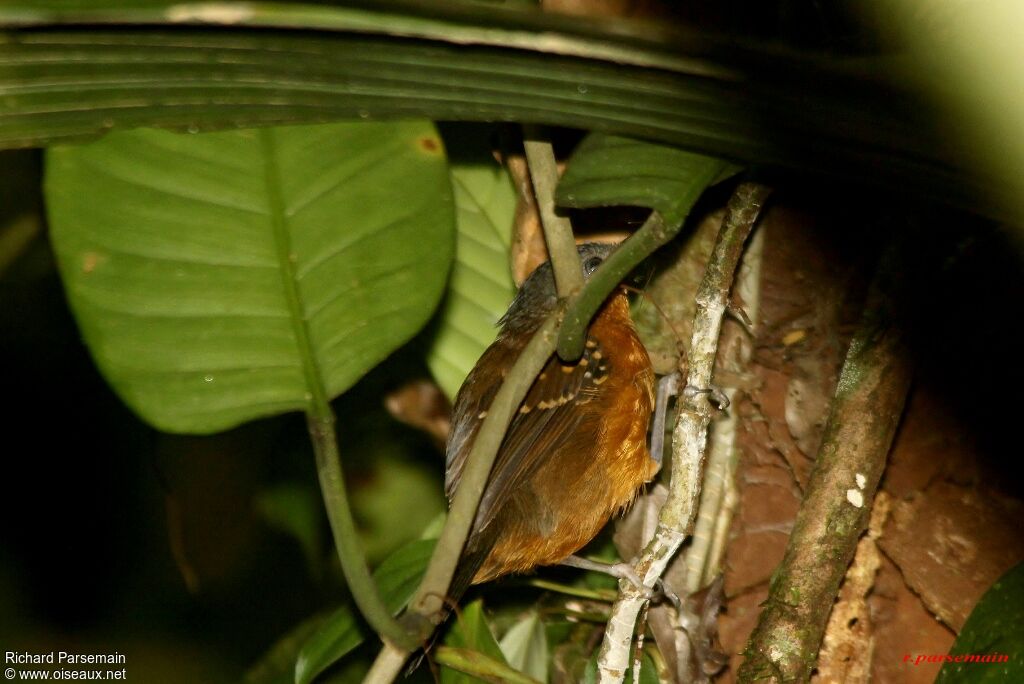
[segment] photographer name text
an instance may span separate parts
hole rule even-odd
[[[118,652],[98,654],[85,654],[62,651],[53,651],[46,653],[37,653],[13,651],[5,651],[5,664],[75,664],[79,665],[90,664],[126,664],[126,656]]]

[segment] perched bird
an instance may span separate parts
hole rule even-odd
[[[470,585],[488,581],[507,574],[528,572],[537,566],[560,563],[590,541],[614,514],[631,502],[640,487],[657,472],[659,465],[651,457],[645,440],[654,402],[654,375],[650,359],[633,326],[625,290],[619,287],[604,303],[589,327],[583,356],[575,364],[565,364],[553,355],[532,385],[509,426],[498,453],[448,594],[456,602]],[[451,501],[478,430],[498,389],[523,347],[558,303],[550,262],[542,264],[527,278],[501,321],[497,339],[483,354],[457,394],[446,453],[446,493]],[[587,278],[613,250],[611,245],[589,243],[577,248]]]

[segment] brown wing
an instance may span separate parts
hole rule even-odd
[[[584,354],[578,363],[567,365],[552,357],[534,383],[510,424],[479,506],[471,535],[477,535],[485,529],[509,498],[536,470],[541,464],[561,447],[577,428],[582,412],[573,409],[572,405],[591,401],[608,374],[608,363],[603,351],[595,340],[588,338]],[[498,382],[483,392],[480,400],[469,407],[457,399],[452,434],[449,444],[446,473],[446,491],[449,497],[453,495],[479,425],[497,390]],[[487,359],[483,357],[477,367],[484,365]]]
[[[455,400],[450,431],[446,449],[445,491],[449,501],[453,498],[470,450],[484,418],[505,374],[519,354],[521,347],[514,347],[505,337],[500,337],[483,354],[464,382]],[[495,375],[487,378],[482,371],[485,367]],[[467,388],[473,388],[474,392],[470,393]]]

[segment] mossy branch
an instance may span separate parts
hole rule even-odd
[[[868,521],[873,500],[902,411],[913,374],[903,335],[893,315],[892,284],[898,277],[893,249],[882,261],[873,282],[863,315],[844,362],[821,447],[783,559],[772,580],[767,601],[744,654],[746,658],[738,673],[738,682],[788,682],[808,680],[814,666],[835,596]]]

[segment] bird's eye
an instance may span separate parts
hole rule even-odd
[[[598,267],[603,261],[601,257],[596,256],[592,256],[586,260],[583,265],[585,275],[588,276],[592,274]]]

